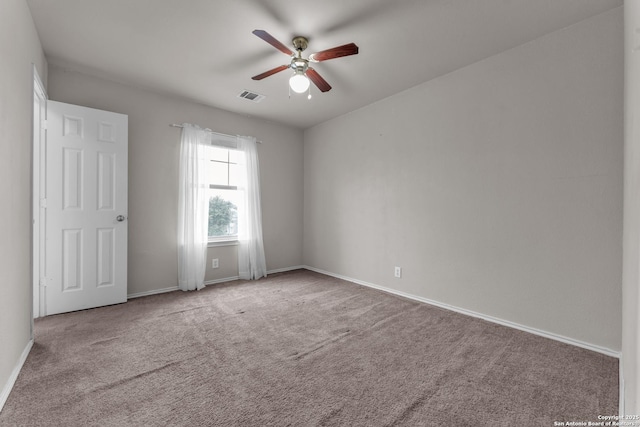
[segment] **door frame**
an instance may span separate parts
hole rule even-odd
[[[43,274],[43,259],[45,239],[44,229],[46,198],[44,161],[46,138],[46,111],[47,93],[34,63],[33,65],[33,98],[32,135],[32,241],[32,293],[33,297],[32,312],[32,338],[33,336],[33,319],[39,317],[43,312],[44,300],[43,289],[41,285],[41,278]],[[44,108],[41,107],[44,102]]]

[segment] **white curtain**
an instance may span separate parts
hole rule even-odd
[[[207,164],[205,155],[206,145],[210,144],[211,135],[208,131],[184,122],[181,139],[179,177],[178,226],[178,276],[179,288],[184,291],[203,288],[206,265],[206,255],[208,239],[208,206],[206,174],[206,168]]]
[[[239,278],[247,280],[257,279],[267,276],[266,263],[263,245],[259,172],[259,165],[255,137],[237,136],[237,147],[240,154],[239,167],[238,188],[242,202],[238,210],[238,262]]]

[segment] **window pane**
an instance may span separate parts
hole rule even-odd
[[[219,161],[228,162],[229,150],[225,148],[222,148],[213,146],[209,146],[208,149],[208,158],[211,160],[215,160]]]
[[[210,166],[207,171],[207,180],[209,184],[218,185],[229,185],[228,179],[229,175],[229,164],[216,161],[211,161]]]
[[[240,152],[236,150],[229,150],[229,162],[232,163],[238,163],[238,159],[240,154]]]
[[[229,164],[229,185],[237,187],[238,185],[238,174],[239,166],[236,164]]]
[[[234,236],[238,233],[237,216],[238,196],[236,190],[229,190],[209,189],[209,214],[208,233],[209,237]]]

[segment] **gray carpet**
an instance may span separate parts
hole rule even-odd
[[[618,409],[618,363],[616,359],[304,270],[298,270],[255,282],[232,282],[189,293],[175,292],[136,299],[119,305],[48,317],[35,321],[36,342],[0,416],[0,426],[490,426],[552,426],[555,421],[596,421],[598,415],[614,415]]]

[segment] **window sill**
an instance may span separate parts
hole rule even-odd
[[[237,238],[233,237],[229,237],[228,239],[223,239],[209,240],[208,243],[207,247],[217,247],[230,246],[234,246],[238,245],[238,243]]]

